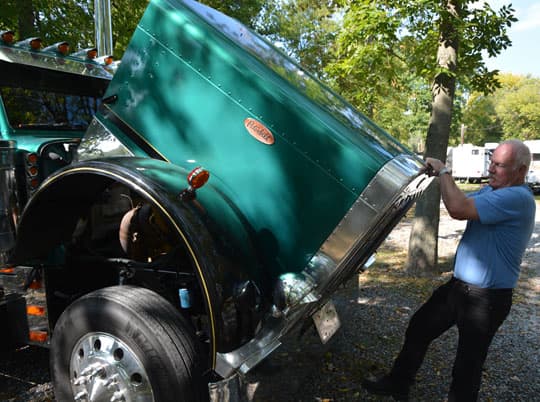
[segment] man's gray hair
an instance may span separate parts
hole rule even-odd
[[[511,139],[502,142],[501,144],[507,144],[511,145],[513,150],[515,162],[515,167],[518,168],[522,166],[526,166],[528,172],[531,161],[531,153],[528,147],[520,140],[515,139]]]

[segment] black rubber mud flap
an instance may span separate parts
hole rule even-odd
[[[27,344],[28,340],[28,331],[29,331],[26,313],[26,301],[21,295],[14,293],[10,294],[0,295],[0,322],[2,329],[0,332],[0,350],[2,351],[11,350],[17,347]]]

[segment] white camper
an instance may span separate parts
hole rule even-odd
[[[470,144],[462,144],[450,149],[447,157],[451,162],[452,176],[461,182],[478,183],[488,178],[488,171],[491,151],[482,146],[477,146]]]
[[[527,183],[535,193],[540,193],[540,140],[529,140],[523,142],[530,148],[532,158],[531,163],[528,174],[526,179]]]

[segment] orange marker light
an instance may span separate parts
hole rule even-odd
[[[4,31],[0,36],[2,41],[7,44],[12,44],[14,41],[14,32],[12,31]]]
[[[80,58],[92,60],[96,58],[98,53],[97,48],[93,47],[89,48],[82,49],[73,53],[72,52],[72,56]]]
[[[37,154],[33,153],[29,153],[31,154],[27,154],[26,159],[28,163],[33,165],[37,164],[38,160],[38,158]]]
[[[47,332],[43,331],[29,331],[29,337],[30,341],[37,342],[46,342],[48,338],[48,336]]]
[[[28,287],[31,289],[39,289],[43,288],[43,286],[42,281],[38,280],[35,280],[31,282]]]
[[[44,316],[45,314],[45,308],[41,306],[33,305],[28,305],[27,308],[27,313],[28,315],[37,316]]]
[[[30,48],[33,50],[40,50],[42,45],[42,40],[39,38],[35,38],[30,41]]]
[[[101,56],[96,59],[96,62],[106,66],[111,65],[114,61],[114,57],[111,55],[104,55],[106,56]]]
[[[14,272],[14,268],[2,268],[4,269],[0,269],[0,274],[13,274]]]
[[[208,180],[210,176],[210,173],[206,170],[201,167],[197,167],[190,172],[187,177],[188,184],[194,189],[197,189],[205,185]]]
[[[63,55],[67,55],[69,52],[70,47],[68,43],[67,42],[63,42],[59,44],[57,48],[58,52],[62,54]]]
[[[37,175],[38,173],[38,168],[36,166],[32,166],[27,169],[27,171],[29,176],[33,177]]]
[[[49,52],[56,52],[63,56],[65,56],[69,53],[70,47],[69,43],[65,41],[61,41],[63,42],[58,42],[52,45],[46,47],[42,50]]]

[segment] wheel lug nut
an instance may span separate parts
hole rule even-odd
[[[124,391],[116,391],[118,392],[114,392],[113,396],[111,397],[110,402],[116,402],[125,401]]]
[[[89,380],[88,376],[79,376],[78,378],[74,380],[73,384],[76,386],[79,386],[87,384]]]
[[[118,383],[118,374],[114,374],[106,381],[104,385],[107,389],[111,390],[111,389],[116,387]]]

